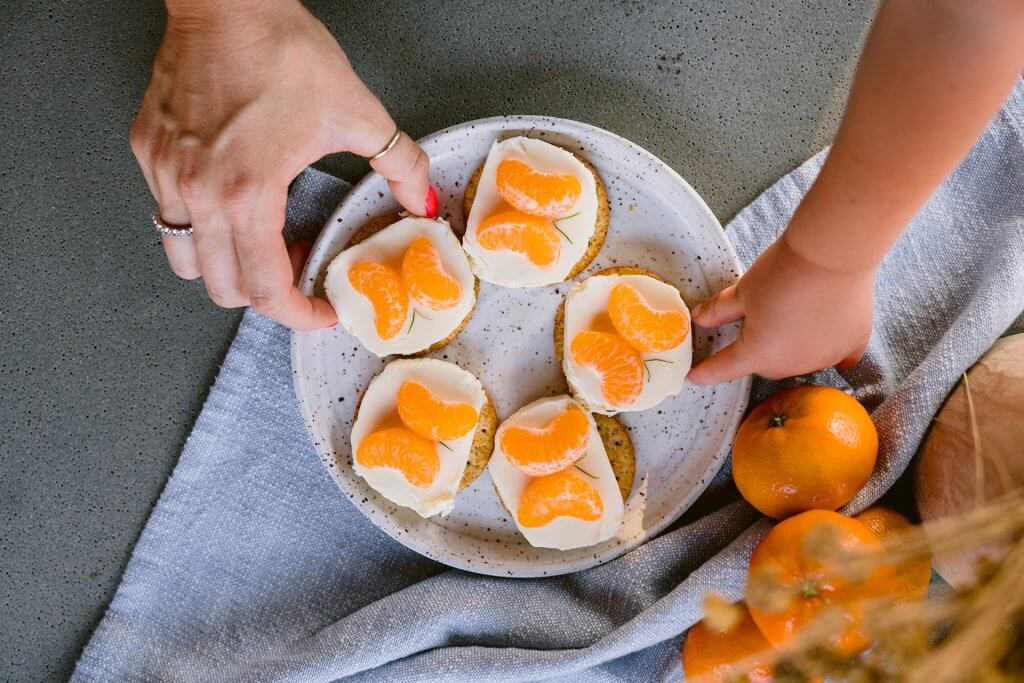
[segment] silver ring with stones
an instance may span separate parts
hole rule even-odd
[[[400,129],[396,124],[396,129],[394,134],[382,150],[371,156],[365,158],[370,162],[372,162],[379,159],[389,152],[398,142],[402,134]]]
[[[193,236],[194,230],[190,224],[180,225],[167,224],[161,218],[159,214],[159,209],[153,213],[152,220],[159,233],[164,236],[184,238]]]

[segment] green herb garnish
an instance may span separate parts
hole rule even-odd
[[[646,377],[645,381],[650,381],[651,377],[651,370],[647,363],[653,362],[657,362],[669,364],[673,364],[675,362],[669,360],[663,359],[653,358],[644,360],[643,361],[644,366],[646,373]]]
[[[574,468],[578,470],[587,476],[593,479],[594,479],[598,478],[596,476],[588,472],[578,465],[574,464]]]
[[[417,315],[427,320],[431,320],[432,319],[419,312],[414,308],[413,309],[410,324],[407,330],[406,334],[411,333],[412,328],[416,320]]]
[[[566,220],[574,217],[580,214],[582,212],[578,212],[559,218],[553,220],[553,225],[558,232],[570,243],[568,244],[573,244],[572,240],[568,236],[558,225],[559,221]]]

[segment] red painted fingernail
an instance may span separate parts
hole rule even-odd
[[[430,218],[436,217],[437,213],[437,196],[434,188],[430,185],[425,202],[425,215]]]
[[[336,327],[338,323],[338,321],[335,321],[335,322],[329,325],[328,325],[326,329],[332,329]]]

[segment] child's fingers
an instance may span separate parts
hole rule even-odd
[[[733,380],[751,373],[754,369],[742,339],[729,345],[691,369],[687,376],[687,380],[693,384],[700,386],[722,383]]]
[[[693,322],[701,327],[709,328],[741,320],[744,316],[738,293],[738,285],[733,285],[726,288],[713,297],[699,304],[692,309],[692,316]]]

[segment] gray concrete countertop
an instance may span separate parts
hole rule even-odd
[[[0,6],[0,206],[4,224],[0,261],[0,680],[64,679],[111,597],[138,534],[171,471],[241,314],[208,303],[201,284],[179,282],[168,270],[149,216],[152,202],[128,148],[127,137],[163,29],[164,11],[160,2],[99,1],[61,4],[25,0]],[[318,0],[311,8],[341,40],[357,70],[413,137],[468,119],[508,113],[544,113],[589,122],[627,137],[668,161],[703,195],[723,223],[781,174],[826,144],[837,124],[855,59],[874,8],[869,3],[784,0],[769,2],[682,0],[671,1],[389,2]],[[318,165],[353,181],[368,169],[363,161],[331,157]]]

